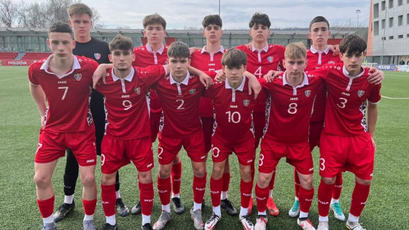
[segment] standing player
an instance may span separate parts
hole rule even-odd
[[[76,42],[76,45],[73,51],[74,55],[84,56],[96,60],[99,64],[104,63],[109,63],[108,55],[109,51],[108,44],[105,42],[91,37],[90,31],[92,27],[92,10],[86,5],[81,3],[77,3],[70,6],[67,11],[69,19],[69,24],[74,32],[74,38]],[[64,202],[55,213],[54,217],[57,222],[64,218],[74,209],[75,205],[74,199],[75,187],[78,176],[78,164],[71,150],[72,149],[67,149],[67,156],[64,177]],[[90,105],[91,111],[95,125],[97,155],[101,155],[101,145],[105,127],[105,113],[103,103],[103,99],[101,94],[93,90],[91,94],[91,98]],[[117,175],[115,190],[116,188],[117,199],[116,203],[118,208],[118,212],[121,216],[125,216],[129,213],[128,208],[124,205],[119,193],[119,175]]]
[[[133,63],[133,66],[145,67],[156,64],[166,64],[167,60],[167,47],[162,43],[166,35],[166,22],[164,18],[157,14],[151,14],[153,15],[148,15],[143,19],[144,35],[147,40],[147,45],[134,48],[135,59]],[[171,199],[175,213],[180,214],[184,213],[184,206],[180,198],[181,175],[182,169],[182,163],[177,155],[173,163],[171,175],[172,180],[172,199]],[[162,113],[162,109],[156,93],[152,90],[150,90],[149,97],[151,132],[152,142],[155,142],[159,128],[160,121],[160,117]],[[131,213],[135,215],[141,213],[141,206],[139,201],[131,210]]]
[[[267,14],[255,13],[252,17],[249,24],[250,29],[249,33],[252,39],[251,44],[238,46],[237,48],[244,51],[247,56],[247,71],[253,74],[258,78],[263,77],[270,70],[279,70],[283,69],[282,60],[283,62],[285,46],[275,45],[268,44],[268,38],[270,34],[270,27],[271,23]],[[266,92],[262,91],[258,97],[254,112],[255,138],[255,147],[256,149],[263,134],[263,130],[265,125],[266,96]],[[276,206],[272,196],[274,186],[275,174],[274,174],[271,181],[270,188],[270,195],[268,199],[267,206],[270,214],[274,216],[279,216],[279,210]],[[251,199],[248,208],[249,214],[251,214],[253,203],[253,199]],[[254,163],[252,167],[253,177],[254,179]]]
[[[170,198],[171,182],[170,177],[172,164],[182,146],[185,148],[188,155],[191,159],[194,176],[193,180],[194,204],[190,211],[195,229],[203,229],[204,225],[202,218],[202,205],[206,184],[206,162],[207,154],[204,149],[203,132],[199,114],[199,101],[204,88],[200,82],[198,77],[189,73],[188,69],[190,62],[190,55],[188,46],[181,42],[174,42],[167,51],[170,70],[169,76],[159,81],[154,87],[157,94],[162,105],[163,111],[162,123],[158,137],[159,141],[158,150],[159,171],[157,183],[158,183],[158,191],[162,206],[162,213],[157,221],[154,225],[154,229],[163,229],[167,222],[171,220],[170,207]]]
[[[313,163],[308,141],[308,130],[314,99],[318,91],[322,90],[322,82],[320,78],[314,77],[308,77],[304,70],[306,66],[306,47],[301,43],[291,43],[286,47],[285,54],[284,66],[286,70],[282,75],[275,79],[270,83],[265,83],[264,79],[260,79],[263,87],[268,90],[269,95],[268,102],[271,106],[267,108],[268,114],[268,118],[267,129],[261,143],[261,151],[259,161],[259,173],[255,191],[257,200],[258,215],[255,229],[260,230],[265,230],[267,221],[266,212],[266,205],[269,194],[269,185],[274,172],[278,163],[281,158],[285,157],[287,162],[295,167],[300,182],[299,193],[301,211],[297,223],[302,229],[315,230],[308,218],[309,211],[314,194],[313,181]]]
[[[366,54],[366,42],[356,35],[349,35],[342,40],[340,45],[341,59],[344,63],[324,66],[319,71],[325,74],[328,93],[325,111],[325,125],[320,140],[320,169],[321,181],[318,192],[318,201],[319,221],[318,230],[329,230],[328,219],[329,208],[333,189],[337,174],[343,170],[348,170],[355,174],[355,186],[352,196],[350,212],[345,226],[349,229],[360,230],[364,228],[358,222],[368,197],[373,173],[375,148],[373,139],[377,117],[377,104],[380,100],[380,85],[373,85],[368,82],[369,70],[361,68]],[[368,116],[365,118],[365,111]]]
[[[107,113],[107,128],[102,145],[102,159],[101,168],[102,174],[101,191],[102,203],[106,219],[105,230],[117,229],[115,217],[115,176],[118,169],[132,161],[138,171],[139,186],[142,211],[142,229],[152,229],[150,222],[154,195],[151,171],[154,165],[153,160],[152,143],[151,143],[148,107],[145,96],[150,86],[166,73],[161,65],[141,69],[140,67],[133,68],[132,63],[134,59],[132,40],[121,35],[117,35],[109,44],[111,53],[109,57],[113,64],[113,69],[107,69],[105,83],[97,85],[96,89],[105,96],[105,106]]]
[[[38,62],[31,65],[29,71],[30,90],[40,112],[42,126],[35,158],[35,171],[34,180],[36,184],[37,200],[40,212],[43,218],[44,229],[57,229],[52,215],[54,207],[54,194],[51,179],[59,157],[64,156],[66,148],[70,148],[78,162],[81,181],[83,185],[82,199],[85,215],[83,222],[83,229],[95,230],[93,217],[97,200],[95,177],[96,154],[95,145],[95,132],[92,118],[89,112],[89,106],[90,84],[92,80],[92,75],[98,64],[94,60],[83,57],[74,56],[72,52],[75,46],[72,30],[67,23],[54,23],[49,30],[47,44],[52,53],[46,61]]]
[[[241,180],[240,184],[241,206],[239,218],[245,230],[254,229],[254,225],[249,218],[247,209],[252,191],[251,164],[253,164],[255,154],[254,144],[253,119],[253,110],[255,103],[255,98],[247,93],[248,89],[246,78],[243,74],[246,70],[247,57],[243,51],[235,49],[229,49],[223,56],[222,63],[224,72],[226,77],[225,81],[216,84],[205,93],[213,100],[215,111],[215,131],[212,137],[212,149],[213,169],[210,184],[210,190],[213,208],[213,214],[205,225],[205,230],[210,230],[214,229],[221,218],[220,202],[224,179],[223,178],[226,162],[231,153],[235,152],[239,160]]]
[[[341,61],[338,55],[334,55],[328,45],[328,40],[330,37],[331,33],[329,29],[329,23],[326,18],[317,15],[310,23],[309,37],[313,43],[307,54],[307,64],[306,71],[317,69],[326,64],[337,63]],[[323,126],[324,120],[325,106],[326,90],[324,89],[318,93],[315,99],[313,111],[311,119],[309,134],[309,141],[311,152],[314,148],[314,147],[319,145],[320,136]],[[345,217],[342,211],[339,201],[342,188],[342,172],[340,172],[337,177],[334,187],[330,206],[333,211],[335,218],[344,221]],[[292,207],[289,211],[289,216],[294,217],[298,216],[300,209],[300,204],[298,198],[298,194],[299,182],[297,173],[295,172],[294,176],[295,182],[295,194],[296,194],[294,203]]]
[[[206,39],[206,44],[202,49],[198,49],[193,52],[191,56],[191,66],[192,66],[202,71],[213,71],[222,69],[221,61],[223,54],[225,51],[221,43],[221,38],[223,33],[222,28],[222,20],[219,15],[208,15],[202,20],[203,31],[203,35]],[[205,97],[201,97],[200,101],[199,110],[203,127],[205,144],[205,152],[209,152],[211,145],[211,135],[212,137],[214,119],[213,118],[213,106],[210,98]],[[230,200],[228,200],[228,192],[230,181],[230,171],[228,158],[226,158],[226,163],[223,176],[223,186],[221,194],[221,207],[225,209],[229,215],[235,215],[239,213],[236,210]]]

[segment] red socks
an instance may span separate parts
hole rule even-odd
[[[83,206],[84,212],[87,215],[94,215],[95,210],[97,201],[97,199],[91,200],[86,200],[82,199]],[[114,193],[114,197],[116,198],[115,194],[115,190]],[[115,199],[114,200],[114,208],[115,206]],[[112,186],[115,188],[115,185]]]
[[[333,199],[338,200],[340,197],[342,189],[343,181],[342,172],[339,172],[336,177],[335,185],[334,186],[332,196]]]
[[[115,212],[116,198],[115,190],[115,186],[114,184],[112,185],[101,185],[101,196],[102,204],[105,216],[110,216],[115,215],[116,211]]]
[[[295,191],[295,195],[298,199],[299,197],[299,191],[300,183],[298,175],[296,170],[294,168],[294,181]]]
[[[222,191],[224,191],[225,192],[229,190],[230,178],[230,173],[224,173],[222,179],[223,177],[223,186]]]
[[[350,212],[353,215],[359,217],[361,214],[365,206],[367,199],[369,195],[370,187],[370,185],[363,185],[356,182],[354,190],[352,194],[352,198]]]
[[[39,200],[37,199],[38,206],[42,217],[45,218],[46,218],[52,215],[54,210],[54,204],[55,196],[53,195],[52,197],[46,200]]]
[[[162,179],[158,177],[157,182],[157,187],[159,195],[161,202],[162,205],[166,205],[170,203],[171,184],[171,181],[170,177],[163,179]]]
[[[221,195],[220,193],[223,186],[223,180],[225,178],[221,178],[217,180],[211,177],[210,182],[210,190],[212,202],[212,206],[215,207],[219,206],[220,205]]]
[[[206,183],[206,174],[201,178],[194,176],[193,183],[194,201],[194,202],[199,203],[199,204],[203,202],[203,198],[205,193]],[[220,197],[220,192],[219,195]]]
[[[308,213],[310,209],[312,201],[314,194],[314,189],[307,190],[300,186],[299,187],[299,195],[300,209],[303,213],[304,212]]]
[[[276,173],[277,172],[273,171],[269,186],[269,190],[273,190],[274,188],[275,181]]]
[[[324,217],[328,216],[329,212],[331,198],[332,194],[332,190],[334,185],[329,185],[325,183],[321,180],[318,191],[318,211],[320,216]]]
[[[249,204],[249,201],[251,197],[252,191],[252,185],[253,187],[252,181],[246,182],[245,183],[242,179],[240,183],[241,202],[241,207],[243,207],[247,208]]]
[[[145,184],[143,184],[139,182],[138,184],[140,192],[141,211],[142,214],[148,216],[150,216],[152,212],[153,202],[154,197],[153,182]]]
[[[255,191],[257,203],[257,206],[258,212],[264,212],[266,211],[266,207],[267,201],[269,194],[269,187],[264,188],[260,188],[256,183]]]
[[[180,162],[178,163],[173,165],[172,168],[171,172],[172,186],[173,186],[172,188],[173,194],[180,194],[181,180],[182,166],[182,162]]]

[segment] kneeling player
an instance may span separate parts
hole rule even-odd
[[[49,28],[47,44],[52,53],[47,60],[32,64],[29,69],[30,91],[38,107],[41,117],[41,128],[38,145],[35,157],[35,171],[34,180],[36,184],[37,200],[40,212],[43,218],[44,229],[49,230],[57,229],[52,215],[54,207],[54,194],[51,179],[59,157],[65,156],[65,149],[70,148],[78,162],[81,181],[83,185],[82,199],[85,215],[83,222],[83,229],[95,230],[93,218],[97,199],[95,177],[96,154],[95,143],[95,130],[92,118],[89,112],[89,106],[90,84],[92,80],[92,75],[98,64],[92,59],[72,55],[75,44],[72,31],[68,24],[62,23],[55,23]]]
[[[230,153],[235,152],[238,158],[240,166],[241,183],[240,181],[241,205],[239,217],[244,229],[254,229],[254,226],[248,217],[248,205],[252,191],[252,180],[251,165],[254,161],[254,142],[253,121],[252,116],[255,103],[254,97],[248,94],[247,78],[242,75],[246,70],[247,56],[243,51],[235,49],[231,49],[224,54],[222,60],[223,70],[225,74],[226,78],[225,82],[215,84],[212,88],[208,89],[206,93],[213,101],[215,110],[216,126],[215,132],[212,137],[212,149],[213,169],[210,184],[210,190],[213,208],[213,214],[204,226],[206,230],[214,229],[221,218],[221,211],[220,206],[221,198],[220,194],[223,187],[223,177],[226,161]]]
[[[270,94],[269,100],[271,104],[268,115],[269,114],[267,130],[261,142],[261,151],[259,161],[259,174],[256,187],[256,193],[258,213],[257,223],[254,229],[266,229],[267,218],[266,215],[266,204],[269,194],[269,190],[268,186],[278,163],[281,158],[285,157],[287,162],[295,167],[300,181],[299,196],[301,211],[297,222],[302,229],[314,229],[311,223],[308,219],[308,215],[314,193],[313,182],[313,163],[308,141],[308,130],[313,102],[317,92],[322,89],[322,82],[320,78],[314,77],[308,77],[304,72],[306,65],[306,47],[301,43],[292,43],[286,46],[284,64],[286,70],[280,77],[276,78],[270,83],[265,83],[264,79],[260,80],[263,86]]]
[[[104,83],[100,82],[95,88],[105,96],[105,106],[107,113],[107,122],[106,133],[102,142],[101,169],[102,173],[101,194],[103,207],[106,218],[106,223],[103,230],[117,229],[115,217],[115,179],[117,170],[132,161],[138,171],[138,179],[142,212],[142,229],[152,229],[150,222],[154,195],[151,171],[154,165],[150,134],[149,116],[147,103],[145,96],[150,86],[166,74],[163,67],[159,65],[143,68],[137,67],[133,68],[132,63],[134,59],[134,55],[132,51],[132,40],[121,35],[117,35],[109,44],[110,52],[109,58],[113,65],[113,69],[107,69],[107,75]]]

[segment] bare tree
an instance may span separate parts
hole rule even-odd
[[[17,15],[18,9],[17,4],[14,3],[10,0],[0,0],[0,19],[1,23],[5,25],[7,27],[12,27],[12,26],[14,23]]]

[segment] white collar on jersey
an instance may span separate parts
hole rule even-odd
[[[268,48],[269,46],[267,42],[265,47],[261,49],[257,49],[255,48],[253,43],[251,43],[251,48],[252,52],[257,51],[261,52],[262,51],[267,52],[268,50]]]
[[[244,76],[243,75],[243,79],[239,87],[234,90],[238,91],[243,91],[244,89],[246,77]],[[228,89],[233,89],[228,82],[227,77],[225,80],[225,88]]]
[[[77,58],[74,54],[73,56],[73,60],[74,58],[72,69],[68,72],[62,75],[58,75],[48,70],[49,66],[49,63],[53,55],[49,55],[47,59],[42,65],[40,68],[40,69],[45,71],[46,73],[55,75],[56,76],[60,79],[61,79],[73,73],[75,70],[80,69],[81,69],[81,67]]]
[[[365,70],[363,69],[358,75],[352,76],[350,74],[345,67],[345,65],[343,65],[343,73],[346,77],[351,78],[356,78],[360,77],[364,74]]]
[[[189,81],[190,75],[190,74],[188,71],[187,74],[185,78],[182,82],[178,83],[180,82],[175,81],[171,73],[169,75],[170,82],[171,86],[173,84],[182,84],[187,86]]]
[[[295,87],[296,88],[300,88],[306,85],[309,85],[309,82],[308,77],[304,71],[304,77],[303,82]],[[289,85],[286,79],[286,72],[284,72],[283,77],[283,86],[288,85]]]
[[[220,53],[224,53],[225,50],[223,46],[220,46],[220,49],[214,53],[222,52]],[[201,48],[201,54],[206,53],[204,52],[210,53],[206,50],[206,46],[203,46],[202,50]]]
[[[156,53],[158,53],[162,55],[162,54],[164,50],[165,47],[162,43],[162,47],[158,50],[154,52]],[[153,49],[152,48],[147,42],[146,47],[146,48],[150,53],[154,53]]]
[[[328,46],[323,50],[325,51],[320,51],[316,49],[312,46],[310,48],[311,53],[315,54],[316,53],[323,53],[328,54],[330,50],[329,46]]]
[[[130,73],[124,78],[120,78],[115,75],[113,67],[111,70],[112,78],[114,82],[118,80],[123,79],[129,82],[131,82],[134,76],[135,71],[133,67],[132,66]]]

